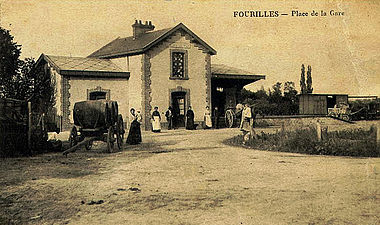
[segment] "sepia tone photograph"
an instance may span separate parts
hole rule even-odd
[[[113,0],[0,0],[0,224],[169,224],[180,225],[213,224],[370,224],[380,224],[380,30],[380,0],[359,1],[327,0],[259,0],[255,1],[199,0]]]

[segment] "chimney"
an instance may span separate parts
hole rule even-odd
[[[142,20],[135,20],[135,23],[132,25],[133,29],[133,35],[134,39],[136,39],[148,31],[150,31],[154,30],[155,26],[154,25],[153,26],[151,21],[146,21],[144,25],[141,21]]]

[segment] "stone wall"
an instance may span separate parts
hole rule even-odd
[[[124,118],[128,115],[129,110],[128,85],[128,79],[112,78],[101,78],[63,77],[62,82],[62,106],[64,114],[63,119],[64,129],[66,130],[71,129],[73,122],[73,110],[75,102],[83,101],[88,100],[88,91],[96,89],[106,90],[109,92],[109,96],[110,100],[114,100],[118,102],[119,112]]]
[[[141,112],[143,108],[143,102],[142,102],[144,94],[143,93],[143,85],[144,83],[142,79],[142,55],[138,55],[134,56],[128,56],[127,59],[128,71],[130,72],[129,85],[129,109],[134,108],[135,110],[139,110]]]

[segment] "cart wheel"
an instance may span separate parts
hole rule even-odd
[[[89,141],[85,146],[86,150],[91,150],[91,149],[93,145],[93,141]]]
[[[122,146],[123,138],[122,139],[122,134],[118,133],[117,132],[116,137],[117,145],[119,150],[121,150]]]
[[[107,137],[107,144],[108,152],[111,153],[113,152],[114,148],[115,137],[114,136],[114,130],[113,126],[111,126],[108,128]]]
[[[234,123],[234,114],[231,109],[230,109],[226,111],[225,116],[225,121],[226,125],[228,128],[232,128]]]
[[[342,115],[342,119],[349,121],[351,121],[351,120],[349,115]]]
[[[77,145],[77,136],[78,136],[76,127],[74,126],[71,131],[70,134],[69,138],[70,148],[76,145]]]

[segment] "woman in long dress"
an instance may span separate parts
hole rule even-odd
[[[128,144],[134,145],[138,144],[142,142],[141,132],[140,125],[141,122],[140,117],[142,117],[135,113],[135,109],[133,108],[132,107],[130,111],[131,115],[130,117],[132,122],[131,123],[128,135],[126,142]]]
[[[204,121],[205,127],[203,128],[208,129],[212,127],[211,113],[209,107],[210,106],[206,106],[206,109],[204,115]]]
[[[156,107],[158,106],[154,107],[154,110],[152,114],[152,131],[155,132],[160,132],[161,130],[161,126],[160,121],[161,123],[161,117],[159,112],[158,111],[158,107]]]
[[[191,107],[192,106],[189,106],[186,114],[186,129],[191,130],[195,129],[194,128],[194,113]]]

